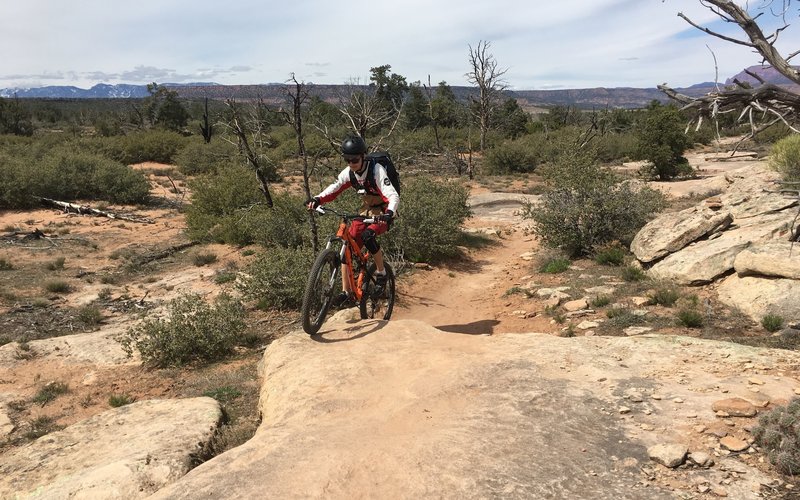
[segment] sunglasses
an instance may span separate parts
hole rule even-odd
[[[361,156],[344,156],[344,159],[346,163],[351,164],[360,163],[361,161]]]

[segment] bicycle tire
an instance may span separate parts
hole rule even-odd
[[[395,277],[391,266],[387,263],[384,265],[386,273],[386,284],[384,293],[377,297],[374,292],[375,284],[374,277],[375,267],[374,263],[370,263],[369,268],[369,275],[373,277],[363,284],[363,291],[359,306],[361,319],[372,319],[378,316],[382,316],[377,319],[390,320],[396,297],[396,286]]]
[[[321,327],[330,306],[335,291],[341,286],[338,279],[340,270],[340,265],[338,255],[333,249],[328,248],[320,252],[311,269],[303,298],[301,311],[303,330],[310,335],[316,334]]]

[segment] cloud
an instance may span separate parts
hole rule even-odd
[[[10,3],[0,18],[0,45],[5,48],[0,74],[0,88],[41,82],[57,82],[87,87],[99,82],[124,83],[215,81],[226,85],[283,81],[292,73],[319,83],[342,83],[356,79],[367,82],[371,67],[387,64],[410,81],[446,81],[452,85],[466,85],[468,48],[482,40],[491,42],[491,51],[513,88],[522,89],[609,86],[652,86],[665,81],[678,86],[714,79],[713,51],[723,79],[760,60],[746,47],[736,46],[702,33],[677,16],[680,10],[694,21],[742,38],[736,27],[722,21],[697,0],[669,0],[661,2],[634,0],[565,0],[545,3],[526,0],[499,0],[484,2],[406,0],[403,4],[365,0],[351,0],[344,9],[320,0],[302,0],[287,3],[276,0],[238,0],[224,5],[208,0],[141,0],[135,4],[92,0],[67,4],[59,0]],[[778,46],[788,54],[800,47],[800,37],[790,29],[781,33]],[[773,30],[776,20],[768,14],[761,19]]]

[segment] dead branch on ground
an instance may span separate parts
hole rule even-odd
[[[82,215],[86,214],[106,217],[112,219],[122,220],[131,222],[153,224],[153,220],[145,217],[128,214],[121,214],[100,210],[87,205],[80,205],[63,201],[40,197],[39,200],[44,204],[56,206],[62,208],[64,212],[75,213]]]

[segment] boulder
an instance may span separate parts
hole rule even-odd
[[[716,412],[723,412],[730,416],[739,417],[754,417],[757,413],[756,407],[748,401],[741,398],[730,398],[728,399],[720,400],[712,404],[712,410]]]
[[[692,285],[708,283],[733,269],[735,259],[739,253],[749,247],[755,242],[767,241],[779,236],[791,226],[794,214],[787,212],[763,216],[749,221],[745,225],[733,227],[724,232],[718,238],[700,241],[668,256],[655,264],[647,271],[653,278],[673,280],[682,285]]]
[[[741,220],[755,217],[784,210],[797,204],[797,199],[788,197],[776,192],[777,188],[775,182],[781,178],[777,172],[770,170],[766,165],[757,165],[752,167],[738,170],[727,174],[727,178],[732,182],[725,193],[719,197],[725,208],[730,211],[737,223]]]
[[[14,498],[32,496],[39,498],[112,498],[124,499],[143,498],[184,475],[204,453],[222,420],[222,411],[216,400],[206,397],[180,400],[151,400],[138,402],[108,411],[62,430],[45,435],[29,445],[9,451],[0,456],[0,498]]]
[[[659,444],[648,448],[648,454],[651,459],[667,467],[672,468],[678,467],[684,463],[688,453],[687,445],[671,443],[669,444]]]
[[[638,260],[644,262],[652,262],[671,253],[677,252],[691,243],[714,231],[728,226],[734,220],[729,211],[715,211],[699,205],[676,213],[667,213],[661,215],[644,226],[636,235],[631,244],[631,250]]]
[[[737,255],[733,266],[739,275],[762,275],[800,280],[800,243],[794,243],[787,241],[773,241],[752,245]]]
[[[768,314],[777,314],[789,323],[800,320],[800,280],[761,277],[751,276],[741,277],[735,274],[722,281],[717,290],[720,301],[730,306],[737,308],[757,322],[760,322],[763,317]]]

